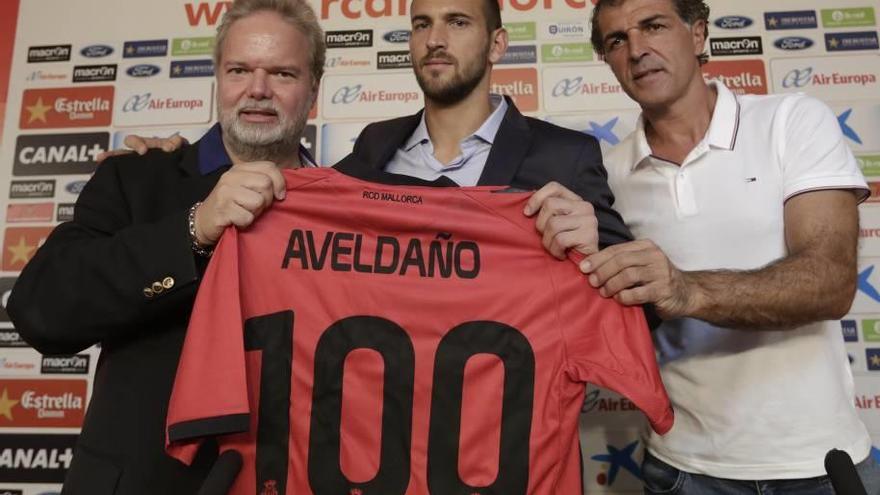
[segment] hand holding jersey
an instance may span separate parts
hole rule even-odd
[[[559,259],[563,259],[569,249],[574,249],[582,254],[587,255],[597,252],[599,247],[598,221],[592,205],[573,192],[555,181],[549,183],[533,194],[527,203],[524,212],[527,216],[537,215],[535,225],[538,232],[542,234],[542,243],[546,250]]]
[[[598,289],[602,297],[611,297],[625,305],[653,304],[662,318],[671,318],[686,314],[692,306],[692,293],[687,286],[684,274],[671,262],[663,251],[652,241],[647,238],[608,247],[590,256],[581,263],[583,271],[589,274],[590,284]]]
[[[258,216],[276,200],[283,200],[286,194],[284,178],[277,166],[269,162],[235,164],[231,169],[223,174],[217,184],[205,200],[196,210],[194,220],[196,238],[201,245],[214,246],[227,226],[234,225],[240,228],[248,227]]]

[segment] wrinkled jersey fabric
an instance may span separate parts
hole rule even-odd
[[[358,180],[331,169],[285,171],[288,193],[247,230],[227,229],[217,247],[198,294],[177,373],[167,420],[167,452],[189,463],[203,438],[216,435],[222,450],[237,449],[245,460],[231,494],[401,495],[432,494],[579,494],[582,485],[577,423],[587,381],[630,397],[661,434],[671,427],[674,417],[660,378],[642,310],[602,298],[571,260],[556,260],[543,249],[533,221],[521,213],[529,194],[504,192],[498,187],[442,188],[386,185]]]

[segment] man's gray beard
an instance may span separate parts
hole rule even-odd
[[[277,163],[289,160],[298,153],[302,131],[305,127],[305,119],[299,119],[294,123],[283,121],[273,126],[243,123],[237,117],[237,110],[221,116],[221,124],[223,131],[223,141],[239,159],[250,162],[255,161],[269,161]]]

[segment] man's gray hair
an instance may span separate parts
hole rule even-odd
[[[276,13],[286,22],[300,31],[310,41],[310,72],[315,86],[319,83],[324,71],[326,52],[324,33],[312,8],[306,0],[235,0],[224,16],[217,29],[214,51],[214,59],[215,71],[219,71],[223,46],[229,30],[235,22],[256,13],[265,11]]]
[[[708,26],[709,22],[710,8],[705,0],[670,0],[681,20],[689,26],[693,26],[696,21],[704,21],[704,26],[703,31],[704,39],[708,40]],[[626,0],[597,0],[595,4],[591,19],[592,28],[591,39],[594,49],[600,56],[604,57],[603,32],[602,34],[597,23],[599,13],[603,7],[610,6],[616,6],[621,4]],[[697,56],[700,66],[708,62],[709,57],[708,53],[704,52]]]

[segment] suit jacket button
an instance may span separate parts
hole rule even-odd
[[[170,277],[165,277],[162,281],[162,286],[166,289],[170,289],[174,286],[175,282],[173,278],[169,276]]]
[[[152,290],[155,294],[159,294],[163,292],[165,288],[164,287],[159,281],[153,283],[151,288]]]
[[[153,298],[155,294],[153,290],[149,287],[145,287],[143,290],[143,293],[146,298]]]

